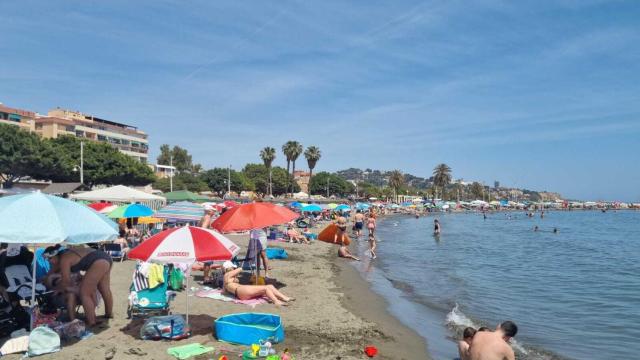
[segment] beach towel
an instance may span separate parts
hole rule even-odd
[[[266,254],[268,259],[287,259],[288,255],[285,249],[277,248],[267,248],[266,250]]]
[[[204,289],[199,291],[194,294],[198,297],[204,298],[208,298],[216,300],[228,302],[232,302],[236,304],[243,304],[251,307],[252,308],[260,304],[264,304],[268,302],[266,299],[262,298],[243,300],[238,299],[228,294],[221,289]]]
[[[138,291],[150,288],[149,287],[149,282],[146,276],[139,270],[135,270],[133,276],[133,281],[134,291]]]
[[[214,351],[214,347],[206,347],[198,343],[183,345],[167,349],[167,354],[168,354],[182,360],[185,359],[203,354]]]
[[[156,264],[151,264],[151,265],[148,270],[148,275],[147,280],[148,278],[149,286],[150,288],[154,288],[160,284],[164,283],[165,282],[164,275],[164,268],[162,265]]]

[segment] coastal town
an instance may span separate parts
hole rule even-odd
[[[83,2],[60,0],[53,2],[8,1],[0,3],[3,20],[0,63],[0,355],[3,360],[139,360],[143,359],[216,360],[601,360],[637,358],[640,291],[640,241],[639,101],[640,67],[640,2],[573,1],[477,2],[402,0],[391,2],[321,1],[198,2],[138,1]]]

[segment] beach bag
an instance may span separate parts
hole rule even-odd
[[[172,290],[176,291],[180,291],[183,289],[184,279],[184,275],[181,269],[177,268],[173,268],[170,274],[169,279],[169,286]]]
[[[29,357],[41,355],[56,352],[60,350],[60,336],[53,330],[45,325],[34,329],[29,336],[29,343],[27,353]]]
[[[141,327],[140,334],[141,339],[146,340],[178,340],[188,338],[190,335],[190,330],[182,315],[170,315],[166,316],[161,316],[151,317],[145,321],[144,325]]]

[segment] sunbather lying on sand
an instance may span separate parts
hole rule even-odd
[[[243,270],[227,260],[223,265],[225,273],[223,278],[224,290],[230,294],[241,300],[246,300],[263,297],[266,297],[277,306],[281,306],[286,305],[295,299],[287,296],[280,292],[272,285],[243,285],[239,284],[238,276]]]
[[[309,240],[303,235],[299,233],[299,232],[292,228],[287,229],[287,234],[291,240],[291,242],[303,243],[309,244]]]

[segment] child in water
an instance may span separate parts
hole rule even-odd
[[[458,342],[458,346],[459,356],[461,360],[470,360],[469,348],[476,331],[473,327],[466,327],[463,332],[463,339]]]
[[[376,259],[377,257],[375,250],[376,248],[376,239],[374,235],[375,234],[370,233],[369,236],[369,251],[372,259]]]

